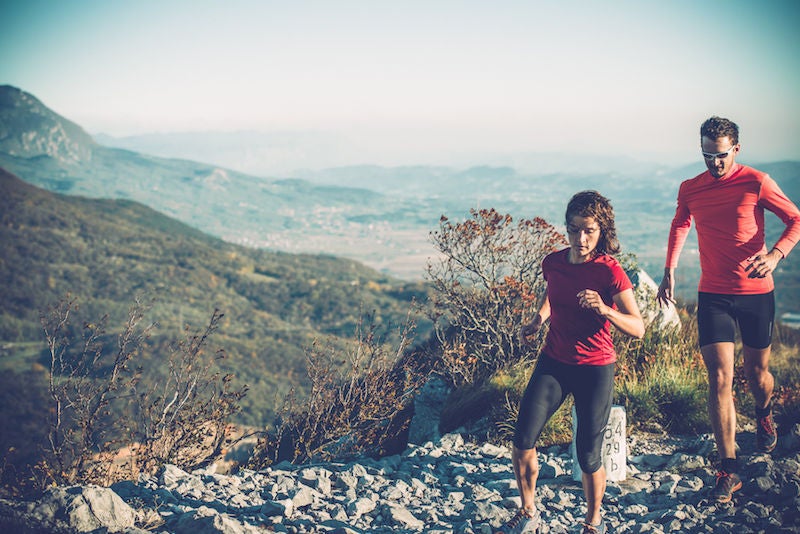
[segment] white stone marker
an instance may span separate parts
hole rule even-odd
[[[619,405],[613,405],[609,416],[609,420],[604,432],[602,448],[602,461],[606,471],[608,481],[621,481],[626,479],[626,463],[627,453],[626,430],[626,415],[624,407]],[[574,481],[581,481],[582,471],[578,462],[575,444],[575,438],[577,431],[577,420],[574,405],[572,411],[572,420],[573,438],[571,446],[573,469],[573,477]]]

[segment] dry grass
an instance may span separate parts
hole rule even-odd
[[[696,320],[692,306],[680,310],[683,325],[679,330],[660,332],[650,330],[642,340],[626,338],[615,339],[618,355],[618,366],[615,384],[614,403],[626,406],[628,431],[662,429],[678,434],[710,433],[707,409],[708,377],[698,346]],[[467,414],[474,418],[489,417],[495,422],[498,439],[510,440],[513,435],[519,401],[532,371],[533,364],[522,364],[494,373],[488,381],[455,390],[443,414],[443,426],[454,429],[466,422]],[[774,399],[776,420],[780,431],[800,422],[800,332],[778,325],[775,332],[770,369],[776,380]],[[538,443],[542,446],[569,442],[571,438],[571,399],[567,400],[546,425]],[[751,420],[754,413],[753,399],[741,374],[741,348],[738,344],[736,365],[739,377],[734,386],[737,411],[741,424]]]

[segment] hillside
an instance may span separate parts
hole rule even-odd
[[[318,255],[293,255],[249,249],[221,241],[130,200],[101,200],[60,195],[41,190],[0,169],[0,241],[3,251],[0,261],[0,360],[5,371],[26,372],[37,359],[43,338],[38,313],[69,292],[79,300],[82,319],[95,320],[109,313],[109,331],[119,331],[135,298],[154,299],[155,303],[148,317],[160,325],[145,356],[149,364],[146,374],[164,373],[162,357],[169,343],[180,338],[184,324],[197,331],[204,326],[215,307],[225,312],[225,322],[212,343],[224,349],[230,357],[222,363],[241,382],[251,386],[241,421],[253,424],[266,424],[277,397],[294,385],[303,386],[305,363],[304,350],[316,339],[331,338],[335,345],[351,338],[360,314],[376,313],[376,321],[389,335],[404,322],[413,298],[422,296],[422,286],[395,281],[353,261]]]
[[[390,212],[395,208],[385,206],[386,199],[377,193],[362,189],[316,185],[300,179],[271,179],[255,177],[213,165],[178,159],[153,157],[131,151],[99,145],[80,127],[49,109],[31,94],[6,85],[0,87],[0,166],[33,184],[51,191],[95,198],[109,198],[134,200],[214,236],[236,243],[262,246],[294,252],[337,253],[339,249],[322,236],[336,235],[356,243],[354,248],[375,242],[375,236],[353,232],[348,217]],[[305,241],[311,246],[291,246]]]

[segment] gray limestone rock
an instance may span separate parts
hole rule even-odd
[[[409,426],[409,443],[421,445],[429,441],[435,441],[440,439],[439,422],[442,408],[445,404],[447,397],[450,393],[450,389],[443,379],[434,374],[427,380],[414,400],[414,415]]]
[[[511,464],[511,452],[505,444],[471,443],[458,434],[448,434],[439,440],[411,446],[402,454],[377,460],[366,458],[347,463],[323,462],[299,466],[283,463],[258,472],[244,470],[228,475],[206,471],[186,472],[168,465],[156,476],[113,485],[119,495],[109,489],[89,487],[55,488],[35,503],[16,503],[0,500],[0,525],[21,532],[125,532],[140,534],[143,528],[164,534],[174,532],[247,534],[267,531],[297,533],[394,533],[437,532],[492,533],[521,505]],[[623,481],[608,483],[602,510],[610,531],[651,533],[776,532],[800,532],[800,452],[778,449],[771,456],[744,452],[740,456],[744,486],[727,505],[708,502],[708,491],[714,481],[714,470],[703,453],[710,438],[657,435],[634,436],[628,439],[628,477]],[[538,453],[542,472],[537,489],[537,506],[543,518],[542,534],[571,532],[579,526],[587,509],[581,485],[566,474],[571,457],[568,446],[552,446]],[[33,530],[19,530],[22,525],[34,525]]]
[[[46,492],[31,512],[32,517],[43,522],[62,522],[75,532],[90,532],[103,528],[110,532],[119,532],[135,525],[136,512],[111,489],[94,486],[53,487]]]

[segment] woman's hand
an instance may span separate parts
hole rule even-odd
[[[604,303],[600,295],[596,291],[589,289],[585,289],[577,294],[579,305],[583,308],[594,310],[599,315],[603,317],[607,316],[612,309]]]
[[[642,338],[645,331],[644,323],[638,308],[632,289],[627,289],[614,295],[613,299],[617,309],[606,305],[596,291],[587,289],[578,293],[579,304],[584,308],[591,309],[612,323],[618,329],[631,337]]]
[[[536,314],[535,318],[529,323],[522,326],[520,332],[520,339],[523,345],[529,346],[533,344],[533,339],[532,339],[541,328],[543,323],[542,317],[540,314]]]
[[[622,332],[633,337],[642,338],[645,331],[645,326],[637,305],[632,289],[627,289],[613,296],[617,309],[606,305],[596,291],[587,289],[578,293],[579,304],[584,308],[591,309],[609,321]]]

